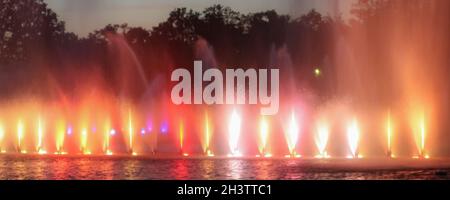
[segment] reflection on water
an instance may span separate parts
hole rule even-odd
[[[3,155],[0,159],[0,179],[104,179],[108,180],[115,179],[179,179],[183,180],[190,179],[273,179],[450,179],[450,159],[432,160],[388,160],[384,159],[372,160],[358,160],[336,159],[327,160],[307,159],[207,159],[200,158],[186,159],[161,159],[117,157],[54,157]]]

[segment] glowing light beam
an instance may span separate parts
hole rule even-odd
[[[3,150],[2,147],[3,149],[3,142],[5,135],[5,131],[3,125],[0,125],[0,152],[4,151]]]
[[[184,138],[184,125],[182,121],[181,120],[179,127],[179,138],[180,152],[183,152]]]
[[[42,124],[41,117],[38,117],[38,122],[37,127],[38,125],[37,130],[38,138],[37,149],[36,147],[37,152],[40,152],[42,150],[43,144],[43,129]]]
[[[267,120],[263,117],[260,121],[260,145],[261,145],[259,149],[261,155],[265,155],[267,152],[267,146],[269,131],[269,126]]]
[[[392,129],[391,118],[391,114],[389,111],[388,116],[386,129],[387,135],[387,156],[389,157],[393,157],[392,154]]]
[[[290,155],[295,156],[296,154],[295,150],[298,139],[299,129],[298,123],[296,117],[294,113],[292,112],[288,128],[286,137]]]
[[[81,133],[81,150],[83,154],[89,154],[89,151],[87,149],[87,138],[88,136],[87,129],[83,129]]]
[[[359,137],[360,135],[358,125],[356,119],[354,119],[350,124],[348,128],[347,129],[347,135],[348,143],[350,150],[352,158],[358,158],[358,153]]]
[[[205,142],[204,148],[203,150],[206,155],[209,156],[213,155],[210,148],[211,132],[211,126],[210,128],[208,113],[205,112],[205,133],[204,144]]]
[[[24,135],[24,125],[22,121],[20,120],[19,119],[17,126],[17,131],[18,147],[17,145],[18,149],[19,152],[23,152],[22,147],[22,142]]]
[[[229,124],[229,145],[231,156],[239,156],[241,155],[238,149],[238,145],[240,133],[241,119],[236,110],[234,110],[231,116],[231,118]]]
[[[319,153],[320,154],[315,157],[322,158],[328,158],[329,156],[326,151],[327,143],[328,143],[329,133],[328,127],[322,122],[319,122],[317,126],[317,133],[315,138],[315,142],[318,149]]]
[[[58,154],[61,154],[63,150],[64,142],[66,131],[65,123],[64,120],[60,119],[59,119],[56,124],[56,149]],[[67,131],[71,134],[72,132],[72,130],[70,126]]]
[[[128,115],[128,126],[129,142],[129,148],[130,152],[134,153],[133,152],[133,130],[132,121],[131,110],[129,110]]]

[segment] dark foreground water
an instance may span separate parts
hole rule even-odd
[[[188,159],[176,158],[165,159],[159,158],[113,157],[65,157],[43,156],[0,155],[0,179],[203,179],[335,179],[450,179],[450,159],[415,160],[411,159],[361,159],[357,160],[337,159],[320,160],[316,159],[263,159],[193,158]]]

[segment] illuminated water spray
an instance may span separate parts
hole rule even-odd
[[[65,154],[63,151],[66,129],[64,120],[60,119],[56,122],[56,150],[55,154]],[[67,131],[68,136],[69,135],[72,134],[72,130],[70,126]]]
[[[241,154],[238,149],[238,144],[240,133],[241,120],[239,116],[236,111],[237,110],[234,110],[231,116],[231,118],[229,124],[229,142],[230,152],[230,156],[241,156]]]
[[[131,110],[129,110],[128,115],[128,133],[129,139],[128,137],[129,143],[129,152],[133,155],[138,155],[136,154],[138,153],[134,152],[133,147],[133,128],[132,121]]]
[[[103,134],[103,153],[104,151],[106,155],[109,150],[109,143],[110,131],[108,126],[106,124],[105,126],[105,130]]]
[[[188,156],[188,154],[184,152],[183,151],[184,139],[185,133],[184,124],[181,120],[180,122],[179,129],[179,138],[180,152],[183,154],[181,155]]]
[[[358,125],[356,119],[354,119],[350,124],[348,128],[347,129],[347,135],[348,143],[351,155],[350,158],[357,158],[359,157],[358,153],[359,137],[359,130]]]
[[[387,137],[387,156],[390,157],[394,157],[392,153],[392,128],[391,115],[389,111],[388,116],[386,128],[387,130],[386,129]]]
[[[22,150],[22,142],[24,135],[24,125],[22,121],[20,120],[19,119],[17,126],[17,131],[18,147],[17,145],[18,152],[22,153],[26,153],[26,150]]]
[[[88,134],[87,129],[84,128],[81,133],[81,152],[87,155],[92,153],[87,149],[87,142]]]
[[[422,117],[420,123],[420,154],[423,158],[425,155],[425,121],[424,117]]]
[[[43,148],[43,134],[44,134],[42,122],[41,117],[38,117],[37,125],[37,129],[38,139],[36,150],[38,153],[39,154],[46,154],[46,152]]]
[[[43,133],[42,128],[42,124],[41,119],[42,118],[38,117],[37,127],[38,141],[37,146],[36,148],[38,152],[41,150],[42,146]]]
[[[5,131],[3,125],[0,125],[0,151],[1,153],[5,153],[5,150],[1,149],[4,147],[2,147],[4,138],[5,136]]]
[[[429,155],[427,155],[425,149],[426,135],[425,118],[423,114],[421,115],[419,122],[419,137],[418,142],[419,158],[424,158],[428,159],[429,157]]]
[[[204,143],[205,143],[204,147],[204,151],[205,155],[210,156],[214,156],[214,155],[211,150],[210,144],[211,140],[211,129],[209,121],[209,118],[207,113],[205,113],[205,136]]]
[[[326,124],[322,123],[318,123],[316,132],[317,131],[315,139],[315,142],[319,152],[319,154],[315,157],[320,158],[328,158],[330,157],[327,152],[326,149],[328,142],[329,134],[329,130]]]
[[[104,151],[106,155],[111,155],[113,154],[111,150],[110,149],[110,140],[111,134],[113,130],[111,130],[109,120],[106,120],[104,127],[104,133],[103,146],[103,151]]]
[[[271,157],[271,154],[268,152],[267,147],[269,132],[269,126],[267,120],[263,117],[260,121],[260,138],[259,136],[260,141],[260,145],[259,149],[260,153],[261,156],[270,157]]]
[[[133,124],[132,124],[133,122],[131,118],[131,110],[129,110],[128,113],[128,144],[129,150],[132,154],[134,153],[133,150]]]
[[[295,150],[298,139],[299,129],[298,123],[294,113],[292,113],[291,116],[288,127],[286,137],[289,151],[290,155],[288,156],[294,156],[299,157],[296,152]]]

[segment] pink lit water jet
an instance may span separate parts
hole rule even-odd
[[[210,144],[211,140],[211,127],[209,117],[207,113],[205,113],[205,125],[204,134],[205,132],[204,139],[203,152],[206,156],[213,157],[214,155],[212,151],[211,150]]]
[[[269,125],[267,120],[265,119],[267,118],[262,117],[260,120],[260,126],[259,124],[260,129],[259,132],[260,133],[259,137],[260,141],[259,150],[260,155],[265,156],[270,154],[267,149],[268,147],[269,131]]]
[[[290,156],[297,156],[297,152],[295,150],[297,143],[298,139],[299,129],[298,122],[294,113],[295,112],[292,112],[290,117],[288,127],[286,131],[286,138],[288,146]]]
[[[230,120],[228,129],[229,139],[230,156],[234,157],[239,156],[241,156],[241,153],[239,152],[238,145],[240,133],[241,119],[236,110],[233,110]]]
[[[328,158],[330,157],[327,152],[326,149],[328,143],[329,133],[328,127],[324,122],[320,122],[317,124],[316,131],[315,142],[319,152],[319,154],[315,157],[320,158]]]

